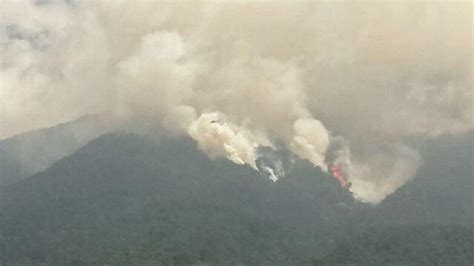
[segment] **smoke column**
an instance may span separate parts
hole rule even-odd
[[[463,134],[473,130],[472,73],[472,2],[360,3],[249,3],[212,2],[175,3],[144,1],[0,1],[0,138],[74,119],[86,114],[102,114],[114,119],[130,119],[137,116],[152,117],[172,134],[184,134],[194,139],[202,150],[212,157],[224,157],[234,162],[257,169],[258,149],[281,143],[297,156],[326,172],[329,164],[341,165],[352,184],[350,189],[357,200],[378,203],[413,177],[422,159],[406,142],[410,138],[431,138],[447,134]],[[276,168],[268,171],[276,181]]]

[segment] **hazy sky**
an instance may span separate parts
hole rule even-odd
[[[40,127],[47,127],[88,114],[104,114],[112,120],[129,119],[138,116],[151,116],[172,134],[188,135],[199,143],[202,150],[214,157],[226,157],[236,163],[256,168],[257,148],[283,146],[325,171],[329,165],[336,164],[343,168],[351,182],[354,196],[363,201],[378,202],[396,190],[414,175],[422,160],[417,151],[405,143],[408,138],[433,138],[443,135],[459,135],[473,130],[472,66],[472,5],[471,1],[447,2],[388,3],[322,2],[237,3],[195,2],[170,3],[147,1],[0,1],[0,139]]]

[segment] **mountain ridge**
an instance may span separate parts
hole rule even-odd
[[[5,265],[145,265],[278,265],[317,265],[335,260],[350,263],[354,255],[350,244],[366,241],[363,236],[369,234],[378,246],[386,236],[383,232],[400,222],[405,231],[419,222],[424,222],[427,216],[418,220],[403,216],[404,205],[411,203],[418,194],[410,188],[425,188],[426,178],[421,177],[417,186],[409,184],[404,189],[411,200],[400,201],[400,197],[395,195],[378,206],[365,205],[357,202],[333,180],[304,161],[296,161],[288,175],[275,183],[248,167],[237,165],[224,159],[211,159],[199,149],[192,140],[179,138],[156,138],[135,134],[114,133],[100,136],[72,154],[61,159],[45,170],[3,189],[0,205],[0,264]],[[436,241],[448,247],[453,243],[429,233],[425,241]],[[419,211],[425,200],[408,211]],[[392,219],[394,209],[403,219]],[[403,255],[403,244],[393,248]],[[337,253],[340,246],[346,247],[349,252]],[[460,226],[460,231],[469,234],[470,230]],[[381,261],[386,254],[380,253]],[[425,234],[420,228],[420,237]],[[430,194],[439,192],[427,190]],[[393,207],[402,204],[398,209]]]

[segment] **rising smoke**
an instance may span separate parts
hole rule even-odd
[[[354,196],[361,201],[378,203],[413,177],[421,161],[419,155],[404,142],[411,137],[434,137],[445,134],[462,134],[472,130],[472,6],[470,2],[364,3],[289,3],[213,2],[173,3],[141,1],[0,1],[0,138],[66,121],[91,113],[107,114],[113,119],[125,119],[140,115],[156,117],[156,122],[174,134],[185,134],[197,141],[201,149],[213,157],[225,157],[238,164],[245,164],[257,170],[258,149],[281,143],[297,156],[326,171],[329,164],[340,166],[348,176]],[[264,166],[274,181],[278,178],[275,173],[284,171]]]

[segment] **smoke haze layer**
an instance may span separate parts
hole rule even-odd
[[[344,169],[355,197],[364,202],[378,203],[413,177],[421,161],[419,154],[405,143],[408,137],[430,138],[446,134],[463,134],[473,130],[472,77],[472,7],[471,2],[363,3],[249,3],[211,2],[175,3],[144,1],[1,1],[0,9],[0,139],[36,128],[50,126],[88,114],[106,114],[112,119],[128,119],[138,115],[151,116],[172,134],[189,135],[212,157],[225,157],[238,164],[245,164],[257,170],[258,147],[273,147],[279,142],[296,155],[327,171],[328,165],[337,165]]]

